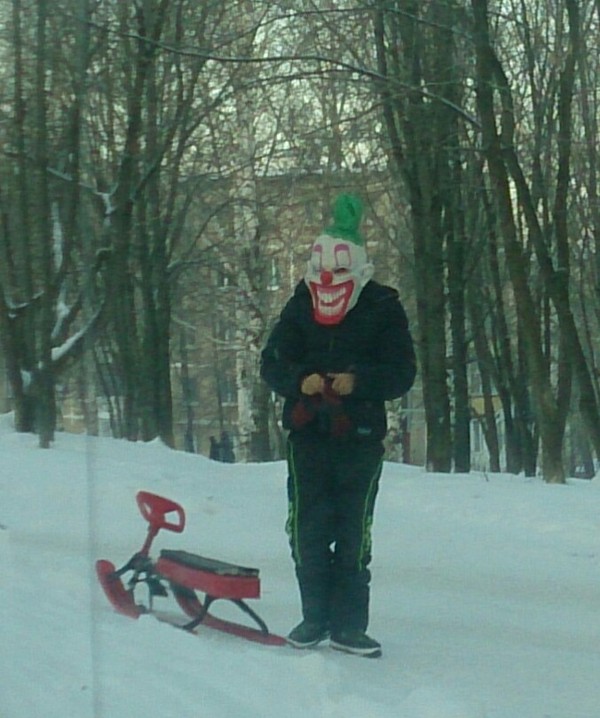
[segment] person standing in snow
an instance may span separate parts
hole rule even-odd
[[[221,448],[214,435],[211,435],[209,438],[210,443],[209,456],[210,460],[221,461]]]
[[[220,446],[221,454],[221,461],[228,463],[235,463],[235,456],[232,441],[229,435],[226,431],[222,431],[221,434]]]
[[[310,648],[329,638],[332,648],[366,656],[381,656],[381,645],[366,634],[369,618],[371,535],[374,507],[383,460],[383,440],[387,429],[384,402],[401,396],[411,388],[416,374],[416,360],[407,318],[396,291],[372,280],[373,266],[367,260],[364,241],[359,231],[363,203],[354,195],[342,194],[335,200],[334,221],[313,243],[306,274],[285,306],[268,339],[261,358],[261,375],[272,390],[284,397],[283,425],[289,432],[287,447],[289,513],[286,525],[301,598],[303,621],[289,633],[288,642],[298,648]]]

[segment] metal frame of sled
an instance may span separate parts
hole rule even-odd
[[[178,626],[191,632],[202,625],[258,642],[273,645],[284,645],[285,639],[270,633],[264,621],[244,600],[260,598],[259,569],[235,565],[184,551],[163,549],[155,562],[150,556],[150,549],[155,538],[161,529],[180,533],[184,530],[186,518],[183,507],[174,501],[146,491],[139,491],[136,496],[137,505],[143,517],[148,523],[147,535],[141,548],[118,570],[112,562],[102,559],[96,561],[96,572],[100,583],[109,601],[118,612],[134,619],[145,613],[153,613],[154,597],[169,595],[168,587],[178,604],[190,620]],[[208,612],[211,606],[217,599],[224,599],[232,602],[254,621],[256,628],[221,619]],[[148,592],[148,607],[136,603],[134,593],[139,583],[147,584]],[[125,585],[122,580],[130,571],[131,575]],[[197,597],[197,590],[204,593],[203,601]]]

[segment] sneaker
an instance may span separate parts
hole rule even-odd
[[[291,631],[287,637],[287,642],[296,648],[300,649],[313,647],[325,640],[329,637],[329,632],[327,628],[320,624],[307,621],[303,621]]]
[[[364,632],[360,630],[343,630],[333,634],[330,643],[331,647],[337,650],[357,655],[376,658],[382,655],[381,645],[375,640],[371,638]]]

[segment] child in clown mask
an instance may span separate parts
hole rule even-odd
[[[305,275],[281,313],[262,353],[261,375],[270,387],[285,398],[282,423],[289,432],[287,448],[289,510],[287,528],[300,592],[303,620],[288,636],[289,643],[298,648],[309,648],[329,639],[331,647],[364,656],[381,656],[381,644],[368,636],[371,536],[374,505],[382,467],[383,441],[386,432],[385,401],[399,397],[411,389],[416,373],[415,356],[407,318],[396,291],[372,280],[373,266],[368,262],[363,239],[359,231],[363,205],[355,195],[340,194],[334,206],[334,221],[314,242]]]

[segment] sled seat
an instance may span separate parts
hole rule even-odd
[[[156,571],[159,575],[172,582],[190,589],[202,591],[214,598],[224,598],[233,600],[260,597],[260,581],[258,569],[245,567],[209,558],[181,550],[165,550],[161,551],[160,556],[155,567]]]

